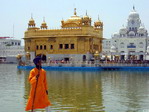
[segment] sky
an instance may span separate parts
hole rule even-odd
[[[132,11],[134,5],[136,10],[139,14],[142,22],[145,26],[146,29],[149,30],[149,0],[0,0],[0,36],[6,36],[15,37],[15,39],[19,39],[22,41],[22,45],[24,45],[24,40],[21,38],[24,38],[24,33],[27,29],[29,20],[31,19],[31,15],[32,15],[37,27],[40,27],[44,17],[49,29],[54,29],[61,28],[61,19],[66,20],[72,16],[73,16],[74,12],[74,8],[76,8],[77,14],[77,15],[82,17],[83,16],[87,13],[92,19],[92,23],[99,19],[98,18],[104,23],[103,36],[105,38],[111,38],[112,34],[119,31],[119,30],[123,25],[126,26],[126,22],[128,18],[130,11]]]

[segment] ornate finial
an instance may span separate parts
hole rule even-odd
[[[74,15],[77,15],[76,10],[76,8],[74,8]]]
[[[86,17],[87,15],[87,9],[86,11]]]
[[[33,19],[33,14],[31,12],[31,19]]]
[[[43,22],[45,22],[45,17],[43,17]]]
[[[98,21],[99,19],[99,14],[98,16]]]
[[[133,4],[133,10],[135,10],[135,6]]]

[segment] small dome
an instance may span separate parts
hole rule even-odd
[[[94,22],[94,26],[102,26],[103,28],[103,23],[104,22],[100,21],[99,16],[98,14],[98,20]]]
[[[84,19],[89,19],[89,15],[88,17],[87,15],[82,18]]]
[[[129,36],[135,36],[135,32],[134,31],[130,31],[129,34]]]
[[[34,19],[32,18],[28,21],[30,22],[34,22]]]
[[[47,29],[47,25],[45,21],[45,18],[43,18],[43,23],[41,25],[41,29]]]
[[[113,35],[113,37],[119,37],[120,36],[119,33],[115,32]]]
[[[94,22],[96,23],[94,24],[98,25],[102,25],[103,23],[99,20],[98,20]]]
[[[138,33],[145,33],[146,31],[146,29],[142,26],[140,26],[138,30]]]
[[[111,51],[112,52],[116,52],[116,47],[115,46],[111,46],[110,52]]]
[[[126,34],[127,32],[127,28],[123,26],[120,30],[119,33],[122,34]]]
[[[136,11],[134,6],[133,9],[130,13],[129,16],[130,19],[138,19],[139,17],[139,15]]]
[[[47,25],[46,22],[43,22],[42,25]]]
[[[144,30],[145,29],[142,25],[141,27],[140,25],[139,30]]]
[[[31,20],[30,18],[28,25],[30,27],[35,27],[35,22],[33,18],[31,16]]]
[[[87,12],[86,10],[86,15],[84,16],[83,17],[84,20],[89,20],[90,18],[87,13]]]

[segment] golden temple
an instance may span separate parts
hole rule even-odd
[[[76,7],[74,10],[74,15],[65,21],[63,19],[61,22],[61,28],[59,29],[48,29],[48,27],[44,19],[43,23],[42,23],[40,28],[36,26],[34,19],[31,16],[31,19],[28,24],[28,28],[26,32],[24,37],[25,43],[25,51],[30,53],[31,57],[31,61],[36,55],[40,54],[43,54],[45,61],[48,57],[52,60],[63,60],[68,61],[72,59],[78,61],[82,61],[89,60],[94,57],[94,54],[96,51],[101,52],[102,48],[103,30],[103,23],[98,19],[92,26],[92,21],[90,17],[86,14],[84,17],[77,16]]]

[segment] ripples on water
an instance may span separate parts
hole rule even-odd
[[[94,72],[85,72],[55,71],[47,71],[47,77],[49,89],[49,98],[52,104],[52,112],[143,112],[144,109],[148,110],[149,100],[149,72],[144,72],[138,71],[140,72],[122,71],[116,71]],[[0,112],[24,112],[25,105],[28,97],[30,86],[28,81],[28,77],[29,71],[21,71],[16,69],[16,65],[12,65],[0,64]]]

